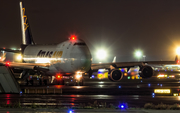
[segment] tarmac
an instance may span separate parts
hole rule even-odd
[[[179,113],[180,111],[180,110],[148,110],[142,109],[136,110],[126,109],[128,110],[114,109],[46,109],[48,108],[44,109],[32,109],[24,108],[18,109],[20,108],[16,109],[18,108],[1,108],[0,111],[0,113],[121,113],[119,112],[126,113]]]

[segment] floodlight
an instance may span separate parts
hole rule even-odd
[[[136,57],[141,57],[142,56],[142,52],[141,51],[137,51],[136,53]]]
[[[180,54],[180,48],[179,46],[176,50],[176,52],[179,56]]]
[[[105,50],[101,49],[102,50],[98,50],[96,56],[97,54],[97,58],[100,59],[105,59],[107,55]]]

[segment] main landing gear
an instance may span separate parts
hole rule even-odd
[[[84,84],[83,83],[83,79],[79,79],[81,80],[74,80],[74,86],[83,86]]]
[[[64,85],[64,80],[57,80],[57,84],[60,85]]]

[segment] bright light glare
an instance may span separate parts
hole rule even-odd
[[[83,76],[81,75],[76,75],[76,78],[78,79]]]
[[[50,63],[50,60],[47,58],[36,58],[36,62],[34,63]]]
[[[18,55],[17,58],[17,60],[22,60],[22,55]]]
[[[70,38],[72,40],[76,40],[77,35],[76,37],[76,35],[71,35]]]
[[[140,51],[136,51],[135,55],[136,53],[136,57],[141,57],[142,56],[142,52]]]
[[[179,56],[180,54],[180,48],[179,46],[176,50],[176,52]]]
[[[123,103],[124,104],[120,104],[119,107],[121,109],[126,109],[127,107],[127,105]]]
[[[178,96],[178,93],[174,93],[173,96]]]
[[[18,50],[15,48],[10,48],[13,50]]]
[[[76,73],[76,79],[80,79],[82,76],[82,72],[78,71]]]
[[[105,50],[99,50],[96,55],[97,55],[97,58],[101,59],[105,59],[107,55]]]
[[[83,87],[78,86],[75,88],[79,89]]]
[[[71,109],[68,113],[73,113]]]
[[[160,78],[164,77],[164,75],[159,75],[156,77]]]
[[[170,89],[154,89],[154,93],[170,93],[171,92]]]
[[[9,66],[10,64],[10,62],[6,62],[6,64],[4,65]]]
[[[121,105],[122,110],[124,107],[124,105]]]

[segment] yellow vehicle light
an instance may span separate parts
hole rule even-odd
[[[165,77],[163,76],[165,75],[159,75],[156,77],[161,78]]]
[[[103,78],[103,74],[98,74],[98,76],[96,76],[100,79]]]
[[[127,73],[124,73],[124,76],[127,76]]]
[[[178,93],[173,93],[173,96],[178,96]]]
[[[108,78],[108,72],[105,72],[104,75],[105,78]]]
[[[130,78],[135,79],[135,77],[133,76]]]
[[[139,79],[138,75],[137,77],[136,75],[136,79]]]
[[[166,93],[166,94],[171,92],[170,89],[154,89],[154,93]]]

